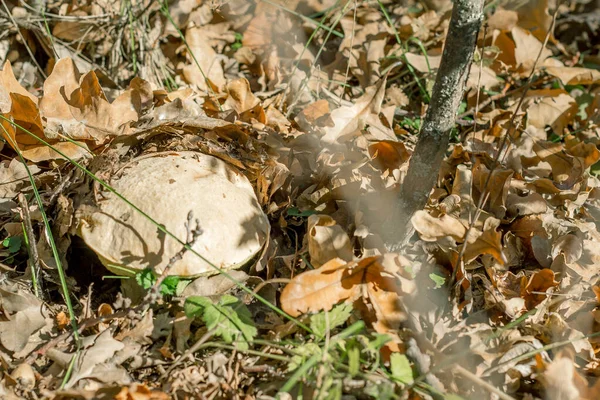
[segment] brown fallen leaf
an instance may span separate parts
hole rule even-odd
[[[364,271],[364,266],[359,267],[358,263],[348,263],[341,259],[332,259],[319,268],[314,270],[308,271],[296,276],[283,290],[280,299],[282,309],[292,316],[298,316],[304,313],[315,312],[322,310],[329,310],[335,305],[342,301],[354,302],[360,295],[360,285],[363,279]]]
[[[549,269],[543,269],[536,272],[527,279],[524,275],[521,279],[521,297],[525,299],[527,309],[529,310],[535,307],[546,298],[546,291],[551,288],[558,286],[559,282],[554,280],[555,274],[553,270]]]
[[[577,67],[560,67],[547,67],[546,72],[551,75],[559,78],[564,85],[591,85],[600,82],[600,71],[593,69]]]
[[[529,92],[527,103],[531,103],[527,108],[528,124],[544,130],[549,125],[557,135],[562,135],[565,128],[572,121],[576,114],[577,110],[577,105],[576,100],[562,90],[540,90]]]
[[[40,114],[46,122],[46,136],[51,139],[57,139],[64,135],[76,140],[83,140],[90,141],[95,144],[102,144],[111,137],[127,134],[131,132],[130,123],[137,121],[144,107],[148,108],[151,91],[148,83],[134,78],[129,89],[125,91],[111,103],[107,99],[96,75],[93,71],[89,72],[82,77],[72,59],[60,59],[44,83],[44,94],[40,101]]]
[[[185,38],[190,50],[186,53],[187,63],[183,67],[182,71],[186,81],[195,86],[201,90],[206,91],[211,89],[215,91],[221,90],[224,86],[226,82],[222,65],[220,60],[210,43],[210,26],[194,26],[186,28]]]
[[[502,232],[497,231],[494,227],[486,230],[472,243],[467,244],[464,254],[464,260],[468,262],[483,254],[491,255],[496,261],[502,265],[506,263],[507,259],[503,252],[502,239]]]
[[[239,78],[228,83],[225,88],[228,95],[227,99],[225,101],[224,108],[234,110],[239,114],[240,114],[253,108],[259,104],[260,100],[251,92],[250,85],[247,79],[243,78]]]
[[[367,124],[379,127],[382,125],[379,119],[379,114],[381,110],[381,105],[385,95],[385,88],[387,77],[384,77],[379,83],[366,89],[364,95],[357,99],[352,106],[343,106],[331,112],[331,117],[335,126],[322,128],[323,136],[321,139],[324,143],[331,144],[336,142],[348,140],[353,136],[359,135],[361,131]],[[372,129],[372,133],[376,138],[381,140],[394,139],[395,136],[391,130],[383,128],[384,129]]]
[[[427,211],[421,210],[415,213],[411,220],[412,223],[422,240],[432,242],[444,237],[449,236],[458,241],[463,240],[467,230],[464,224],[457,219],[449,215],[445,214],[438,217],[431,216]]]
[[[293,316],[298,316],[304,313],[329,310],[335,305],[341,302],[352,303],[360,310],[364,320],[370,323],[375,330],[380,333],[385,333],[397,338],[397,330],[406,317],[401,303],[401,291],[399,282],[389,268],[383,265],[384,258],[379,256],[365,258],[359,261],[347,263],[340,259],[334,259],[317,269],[305,272],[295,277],[283,290],[280,298],[282,310]],[[398,349],[398,345],[392,347]]]
[[[368,147],[369,154],[373,160],[373,164],[383,172],[387,171],[391,171],[398,168],[410,158],[410,153],[402,142],[400,142],[389,140],[382,140],[384,141],[379,141],[372,144]]]
[[[313,266],[318,267],[335,258],[341,259],[348,262],[352,260],[353,256],[353,249],[348,234],[330,217],[326,215],[311,215],[308,219],[307,235],[308,239],[308,246],[311,262]]]

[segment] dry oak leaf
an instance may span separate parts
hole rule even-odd
[[[411,219],[412,224],[422,240],[430,242],[434,242],[441,238],[448,236],[452,237],[454,240],[461,241],[464,237],[466,233],[466,227],[461,221],[449,215],[445,214],[438,217],[434,217],[424,210],[420,210],[415,213]]]
[[[249,81],[245,78],[239,78],[228,83],[225,89],[228,94],[228,96],[224,103],[225,109],[233,109],[239,114],[254,108],[261,102],[251,91]]]
[[[59,152],[73,159],[79,159],[89,154],[89,150],[85,144],[81,143],[60,142],[46,138],[44,134],[44,130],[37,106],[29,97],[15,93],[10,93],[11,105],[11,109],[10,113],[3,115],[11,121],[3,120],[0,123],[4,129],[2,129],[2,135],[13,148],[18,148],[25,159],[35,162],[39,162],[54,159],[62,159],[63,157]],[[48,142],[53,148],[42,143],[41,140]]]
[[[426,55],[414,54],[408,52],[404,54],[409,64],[414,68],[421,73],[428,73],[439,68],[441,61],[442,55]]]
[[[521,279],[521,297],[525,299],[527,309],[529,310],[533,308],[543,301],[546,297],[546,291],[551,288],[559,285],[559,282],[555,281],[555,274],[553,270],[549,269],[543,269],[536,272],[528,278],[524,276]]]
[[[588,68],[572,67],[547,67],[546,72],[551,75],[559,78],[564,85],[591,85],[600,82],[600,71]]]
[[[368,151],[374,165],[383,172],[397,169],[410,158],[410,153],[402,142],[387,140],[382,140],[369,145]]]
[[[549,163],[552,169],[552,178],[554,186],[561,190],[569,190],[577,183],[581,181],[585,169],[584,160],[578,157],[574,157],[568,154],[564,150],[564,145],[561,143],[555,143],[547,141],[536,141],[533,146],[533,150],[541,160]]]
[[[322,99],[306,106],[294,119],[304,131],[310,131],[315,127],[333,127],[335,123],[331,120],[330,113],[329,104],[327,100]]]
[[[583,168],[586,169],[591,166],[595,164],[600,158],[600,152],[594,143],[589,143],[579,142],[576,140],[565,140],[565,144],[567,148],[567,152],[572,155],[579,158],[583,161]]]
[[[506,210],[506,201],[511,181],[514,171],[505,169],[495,169],[489,178],[490,172],[486,166],[478,159],[473,169],[473,196],[475,201],[479,201],[480,196],[486,192],[488,196],[486,203],[486,209],[493,213],[499,218],[503,218]]]
[[[304,313],[329,310],[335,305],[343,301],[348,302],[353,302],[362,296],[363,300],[360,308],[363,318],[372,323],[373,328],[382,334],[398,328],[405,315],[402,309],[400,299],[401,294],[400,283],[387,267],[382,264],[384,257],[376,256],[363,259],[359,261],[347,263],[340,259],[333,259],[317,269],[305,272],[295,277],[284,289],[280,298],[282,309],[292,316],[298,316]]]
[[[193,26],[186,29],[185,38],[188,44],[189,52],[187,56],[188,63],[182,69],[183,75],[186,81],[204,91],[211,89],[217,91],[224,87],[226,82],[222,65],[220,59],[210,43],[211,34],[209,31],[211,27],[201,27]]]
[[[530,91],[527,100],[530,105],[527,107],[528,126],[532,125],[537,128],[544,129],[549,125],[557,135],[562,135],[565,128],[573,119],[576,115],[577,111],[577,104],[576,100],[561,89],[551,89],[547,90]]]
[[[506,7],[513,10],[517,11],[518,15],[518,25],[523,28],[529,31],[539,40],[543,42],[552,23],[552,17],[548,12],[548,0],[529,0],[525,2],[506,2]]]
[[[537,64],[538,69],[542,62],[552,55],[551,51],[547,49],[542,49],[543,44],[530,32],[520,27],[516,26],[509,31],[495,31],[493,44],[501,50],[496,59],[497,63],[494,63],[494,69],[501,70],[497,62],[502,63],[510,67],[514,70],[521,76],[528,76],[533,68],[540,50],[542,50],[541,56]]]
[[[383,128],[379,118],[379,114],[381,110],[381,105],[385,95],[385,86],[387,79],[387,75],[377,84],[366,89],[364,94],[356,100],[355,104],[351,106],[343,106],[331,112],[331,117],[334,123],[334,127],[326,127],[322,129],[324,136],[320,139],[325,143],[331,144],[340,141],[344,141],[359,133],[368,124],[378,128],[371,130],[376,139],[394,139],[396,135],[389,129]]]
[[[146,385],[137,383],[133,383],[128,387],[122,387],[120,391],[115,395],[114,399],[117,400],[170,400],[171,396],[161,391],[153,390],[149,389]]]
[[[19,84],[14,75],[10,61],[6,61],[0,73],[0,113],[8,113],[11,109],[11,103],[10,94],[15,93],[27,97],[37,105],[38,99]]]
[[[468,262],[473,260],[480,255],[487,254],[491,256],[499,263],[503,266],[507,261],[507,259],[503,252],[502,239],[502,232],[497,231],[494,227],[486,230],[472,243],[467,243],[464,254],[464,260]]]
[[[290,315],[295,317],[305,313],[329,310],[335,305],[343,301],[352,302],[361,296],[360,285],[363,281],[364,269],[356,262],[348,263],[341,259],[332,259],[319,268],[305,272],[296,276],[283,290],[280,299],[282,309]]]
[[[324,215],[311,215],[308,219],[308,246],[311,262],[313,266],[318,267],[330,260],[335,258],[342,259],[348,262],[352,260],[353,256],[353,248],[349,237],[342,227],[335,222],[330,216]]]
[[[143,107],[147,107],[151,97],[151,91],[148,83],[134,79],[129,89],[124,92],[111,103],[107,99],[95,73],[91,71],[81,77],[75,63],[69,58],[60,60],[44,83],[44,94],[40,101],[40,113],[46,121],[46,133],[49,138],[56,138],[64,135],[76,140],[89,140],[97,144],[103,144],[109,137],[127,134],[131,131],[129,124],[138,120]]]

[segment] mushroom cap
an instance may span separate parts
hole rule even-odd
[[[110,185],[121,195],[181,240],[186,243],[188,215],[192,211],[192,228],[196,227],[196,219],[202,232],[191,247],[205,259],[187,250],[181,259],[173,263],[167,275],[191,277],[219,273],[206,260],[224,270],[239,268],[253,258],[262,248],[266,241],[270,229],[268,219],[260,207],[251,184],[246,177],[230,165],[215,157],[198,152],[167,152],[143,156],[135,159],[129,163],[110,179]],[[173,257],[184,247],[172,238],[159,231],[155,225],[112,192],[104,191],[97,203],[97,209],[80,219],[78,232],[89,247],[96,252],[105,266],[115,274],[130,275],[149,266],[160,275]]]

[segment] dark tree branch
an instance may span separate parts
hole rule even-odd
[[[411,235],[414,229],[410,221],[415,212],[424,208],[437,179],[441,163],[448,147],[450,133],[455,124],[458,108],[462,99],[478,35],[483,19],[483,8],[484,0],[454,0],[451,19],[440,66],[436,78],[429,107],[426,114],[414,153],[411,158],[406,178],[403,183],[399,198],[392,211],[392,215],[383,226],[383,238],[388,251],[398,251]]]

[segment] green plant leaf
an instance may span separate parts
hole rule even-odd
[[[150,268],[145,268],[145,269],[136,273],[135,278],[136,281],[142,288],[147,289],[151,288],[154,283],[156,280],[156,278],[153,272]]]
[[[430,279],[436,284],[435,289],[441,288],[445,283],[446,279],[442,276],[438,275],[434,273],[430,273],[432,274],[429,274]]]
[[[353,308],[351,304],[343,303],[333,307],[332,310],[319,312],[319,313],[312,316],[310,322],[310,326],[317,338],[321,339],[325,337],[328,332],[345,323],[352,313]]]
[[[173,295],[180,294],[190,281],[176,276],[167,276],[160,285],[160,293],[163,295]],[[136,273],[135,278],[137,283],[143,288],[147,290],[153,286],[157,280],[157,276],[151,268],[146,268]]]
[[[165,278],[161,284],[160,291],[163,295],[175,295],[177,291],[178,285],[181,279],[179,277],[175,276],[169,276]]]
[[[292,358],[291,362],[288,365],[288,371],[290,372],[295,370],[301,366],[305,364],[308,359],[314,356],[317,356],[321,359],[323,356],[323,349],[315,343],[307,343],[302,345],[298,345],[294,350],[295,354]]]
[[[296,207],[292,207],[287,210],[287,215],[289,216],[304,217],[308,217],[312,215],[317,214],[317,211],[313,210],[309,210],[301,211]]]
[[[234,343],[241,350],[247,350],[250,343],[256,335],[257,331],[251,318],[251,314],[247,308],[240,300],[233,296],[229,295],[223,295],[217,303],[213,303],[209,298],[200,296],[192,296],[186,299],[184,305],[184,311],[188,317],[201,317],[208,330],[214,330],[215,335],[222,337],[225,342],[229,344]]]
[[[398,353],[393,353],[390,357],[390,368],[393,379],[401,383],[408,385],[412,384],[414,380],[413,377],[413,372],[409,361],[406,355]]]
[[[354,377],[360,370],[360,348],[359,344],[355,341],[350,341],[347,346],[346,352],[348,357],[348,371],[350,375]]]
[[[10,254],[18,252],[20,249],[22,244],[22,240],[21,236],[13,236],[5,238],[2,242],[2,245],[6,248]]]

